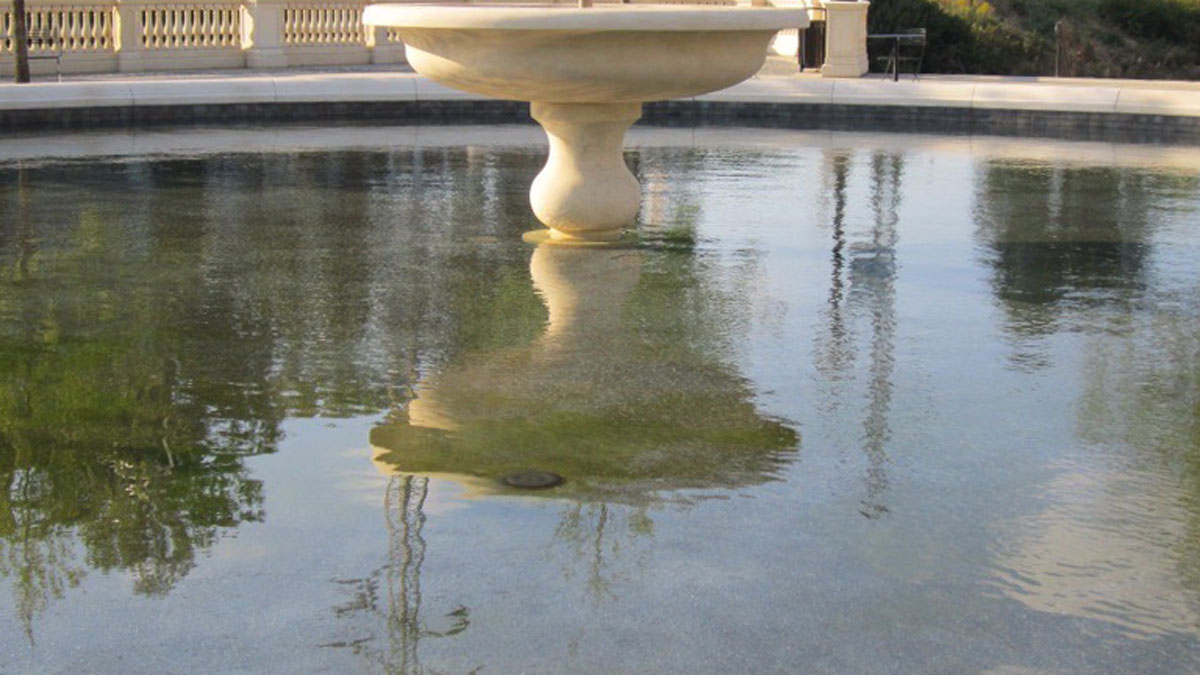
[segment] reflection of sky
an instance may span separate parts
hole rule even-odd
[[[1115,208],[1148,203],[1151,215],[1125,214],[1148,225],[1130,234],[1146,250],[1144,286],[1132,290],[1100,283],[1085,257],[1060,291],[1091,301],[1048,308],[1056,320],[1050,332],[1031,332],[1028,309],[999,297],[1005,277],[994,253],[1012,232],[983,224],[988,200],[1022,198],[980,194],[985,175],[1028,167],[1066,171],[1069,146],[907,138],[719,131],[729,138],[691,151],[676,137],[660,151],[652,130],[634,134],[641,171],[654,177],[652,213],[694,226],[694,258],[706,284],[732,289],[722,356],[752,394],[755,410],[793,425],[804,439],[798,456],[782,468],[784,481],[709,491],[707,500],[652,508],[505,498],[466,502],[435,480],[423,502],[419,630],[394,632],[388,618],[410,607],[388,605],[336,615],[370,579],[385,583],[396,557],[394,515],[381,504],[390,478],[376,475],[365,445],[378,419],[287,420],[277,453],[248,460],[248,470],[265,484],[265,519],[217,542],[192,573],[163,598],[130,597],[126,580],[91,574],[39,622],[37,648],[12,640],[21,630],[9,615],[0,616],[0,667],[87,665],[116,670],[129,643],[153,630],[155,641],[136,647],[145,669],[368,669],[398,635],[430,670],[490,672],[1187,672],[1199,669],[1197,443],[1197,311],[1197,191],[1174,169],[1155,170],[1151,149],[1088,145],[1080,153],[1120,168],[1122,190],[1143,190]],[[468,184],[481,180],[480,204],[523,190],[495,177],[505,155],[483,153]],[[384,307],[395,276],[379,259],[366,257],[374,300]],[[388,322],[375,320],[363,341],[372,364],[384,362]],[[514,255],[498,277],[528,292],[527,259]],[[422,365],[423,374],[457,363],[449,349]],[[470,626],[451,633],[462,608]],[[442,216],[453,212],[443,200],[431,200]],[[492,222],[476,229],[512,235]],[[1013,360],[1033,348],[1035,361]]]

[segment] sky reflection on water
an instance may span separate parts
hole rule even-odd
[[[639,247],[617,252],[532,248],[518,238],[534,226],[525,193],[544,156],[534,128],[359,129],[84,136],[77,147],[54,141],[55,160],[31,160],[25,138],[0,143],[0,478],[0,591],[13,600],[0,618],[0,672],[116,671],[613,672],[1185,672],[1200,669],[1200,188],[1195,157],[1168,148],[777,131],[636,129],[627,159],[645,186]],[[566,485],[535,497],[511,494],[494,478],[529,463],[566,475]]]

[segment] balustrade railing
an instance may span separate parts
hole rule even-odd
[[[287,0],[196,0],[189,2],[157,0],[26,0],[26,25],[31,35],[36,33],[40,38],[29,43],[30,54],[50,53],[61,54],[59,67],[65,73],[306,65],[344,65],[404,62],[403,44],[393,30],[366,27],[361,23],[366,0],[323,2]],[[14,65],[13,15],[9,5],[0,7],[0,76],[12,76]],[[30,62],[35,75],[54,72],[54,64]]]
[[[303,5],[292,5],[284,10],[284,44],[339,44],[360,44],[364,42],[365,28],[362,22],[362,5],[354,5],[346,3],[316,3]]]
[[[236,3],[219,3],[173,4],[162,3],[148,6],[140,10],[142,30],[142,45],[147,49],[215,49],[235,47],[241,49],[241,7]]]

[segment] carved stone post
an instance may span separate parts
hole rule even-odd
[[[145,41],[146,6],[142,0],[117,0],[114,12],[113,28],[114,46],[116,54],[117,68],[118,72],[138,72],[146,69],[145,60],[146,47]]]
[[[406,63],[405,51],[403,43],[390,41],[388,37],[389,28],[384,26],[366,26],[366,45],[371,51],[371,64],[383,64]]]
[[[823,4],[826,11],[826,58],[820,74],[824,77],[860,77],[868,71],[869,65],[866,44],[868,11],[870,3],[839,0],[826,0]]]
[[[285,3],[277,0],[246,0],[243,4],[242,29],[242,45],[246,52],[246,67],[251,68],[268,68],[285,67],[289,64],[284,48],[285,16]]]

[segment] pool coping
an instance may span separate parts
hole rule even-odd
[[[1161,142],[1200,143],[1200,83],[1180,82],[930,75],[894,82],[886,78],[832,79],[793,73],[786,75],[760,75],[728,89],[696,97],[646,104],[644,118],[650,124],[735,124],[960,133],[987,133],[1096,139],[1111,136]],[[0,85],[0,130],[14,131],[170,124],[358,120],[424,123],[529,122],[527,103],[492,99],[444,87],[410,71],[392,69],[169,74],[75,78],[67,81]]]

